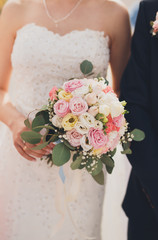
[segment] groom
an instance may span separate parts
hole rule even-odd
[[[121,82],[121,99],[125,99],[127,102],[127,108],[130,112],[127,116],[127,120],[130,124],[131,129],[137,128],[141,129],[145,132],[146,136],[145,140],[139,143],[133,142],[131,147],[134,154],[128,156],[130,162],[132,166],[132,170],[126,195],[124,200],[123,207],[129,219],[128,240],[158,240],[158,39],[156,36],[152,36],[150,22],[155,20],[156,13],[158,10],[158,0],[147,0],[141,2],[137,20],[135,32],[133,37],[131,57],[128,64]]]

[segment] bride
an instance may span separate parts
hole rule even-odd
[[[54,85],[61,86],[65,80],[75,77],[82,78],[79,66],[82,61],[86,59],[92,62],[94,66],[94,77],[99,73],[105,78],[109,62],[111,66],[114,90],[119,95],[119,85],[121,76],[129,57],[130,31],[128,13],[123,6],[113,1],[101,0],[10,0],[5,6],[0,17],[0,121],[2,122],[0,130],[1,134],[0,141],[0,235],[3,240],[68,240],[92,239],[101,240],[101,234],[100,230],[104,192],[104,187],[97,184],[86,172],[80,173],[69,170],[69,166],[64,168],[66,179],[66,195],[70,197],[66,205],[64,188],[59,175],[58,169],[54,167],[50,168],[44,161],[40,162],[40,158],[50,152],[51,146],[39,151],[29,150],[34,146],[23,143],[19,134],[26,129],[23,122],[28,113],[46,103],[49,91]]]

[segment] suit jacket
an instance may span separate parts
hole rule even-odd
[[[132,172],[123,206],[128,216],[134,218],[140,218],[144,216],[145,209],[146,207],[143,202],[142,196],[139,191],[142,191],[154,212],[158,221],[158,38],[152,36],[150,21],[154,21],[158,10],[158,0],[147,0],[141,2],[136,24],[136,26],[132,41],[132,45],[131,56],[121,82],[121,99],[127,100],[127,108],[130,113],[126,117],[131,129],[138,128],[144,131],[146,135],[145,141],[139,142],[133,142],[131,147],[133,152],[132,155],[127,155],[132,166]]]

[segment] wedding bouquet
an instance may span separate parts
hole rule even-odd
[[[108,81],[101,77],[90,79],[86,78],[80,79],[73,79],[65,82],[61,88],[53,87],[49,94],[48,105],[44,106],[41,110],[37,112],[31,124],[29,119],[25,120],[25,125],[31,130],[22,133],[21,136],[24,141],[33,144],[39,144],[32,149],[37,150],[42,149],[52,142],[55,143],[52,153],[46,156],[47,161],[53,165],[62,166],[70,160],[72,170],[85,168],[99,184],[104,184],[103,166],[105,166],[108,173],[112,173],[114,166],[114,162],[113,157],[116,152],[117,146],[121,141],[124,149],[123,154],[131,154],[130,145],[131,140],[140,141],[144,139],[144,133],[138,129],[128,132],[128,125],[123,114],[127,113],[125,109],[126,101],[120,102],[116,95],[110,86],[108,86]],[[84,61],[81,65],[81,69],[84,75],[92,71],[92,66],[90,62]]]
[[[156,13],[156,17],[155,21],[151,21],[150,23],[152,27],[151,31],[152,35],[158,37],[158,12]]]

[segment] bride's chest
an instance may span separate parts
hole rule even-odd
[[[83,31],[74,31],[63,36],[61,36],[50,31],[47,28],[35,25],[36,24],[27,24],[17,32],[17,34],[13,48],[12,55],[11,59],[12,61],[13,68],[22,68],[24,67],[29,69],[34,68],[39,68],[44,67],[49,68],[49,66],[59,68],[63,66],[68,68],[72,68],[77,64],[86,59],[92,61],[93,65],[97,68],[107,68],[109,60],[109,56],[108,37],[104,37],[104,33],[102,32],[87,29]]]

